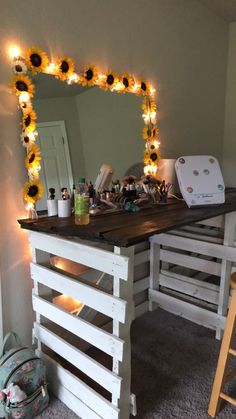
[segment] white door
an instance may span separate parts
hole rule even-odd
[[[38,123],[37,126],[37,130],[39,135],[38,140],[42,158],[41,163],[40,180],[44,187],[44,194],[41,200],[37,202],[36,208],[38,211],[47,209],[47,205],[46,201],[49,193],[48,191],[51,187],[55,188],[56,194],[56,198],[60,198],[60,194],[61,188],[66,187],[72,190],[73,184],[73,178],[68,144],[64,120],[52,122]]]

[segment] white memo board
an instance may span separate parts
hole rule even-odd
[[[225,186],[220,167],[216,158],[212,156],[203,155],[201,156],[182,156],[177,159],[175,165],[176,173],[182,195],[189,207],[207,205],[213,205],[220,204],[225,202]]]

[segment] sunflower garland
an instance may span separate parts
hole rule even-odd
[[[38,200],[42,197],[44,189],[42,184],[37,180],[33,180],[25,183],[23,189],[23,197],[27,203],[30,203],[34,205]]]
[[[108,71],[103,80],[103,83],[101,84],[101,88],[103,88],[103,90],[113,90],[117,84],[119,79],[118,80],[118,76],[112,71]]]
[[[13,68],[13,72],[16,74],[26,74],[28,70],[25,60],[21,57],[18,57],[18,58],[14,60]]]
[[[22,132],[21,137],[22,145],[28,149],[28,148],[32,147],[35,143],[37,134],[35,133],[37,132]]]
[[[144,154],[144,171],[146,175],[150,175],[156,177],[157,165],[159,158],[159,149],[158,129],[156,122],[156,104],[153,98],[154,90],[150,84],[141,79],[136,79],[131,75],[127,73],[122,73],[119,78],[113,71],[98,74],[97,68],[92,65],[85,66],[83,72],[79,74],[74,71],[74,63],[71,58],[65,56],[59,59],[55,62],[50,63],[46,53],[37,47],[32,47],[27,50],[25,58],[17,56],[13,60],[13,71],[15,75],[11,85],[12,89],[19,98],[20,106],[23,112],[21,141],[23,145],[27,150],[27,156],[25,159],[25,165],[28,171],[29,181],[25,183],[23,190],[23,196],[26,202],[34,205],[43,196],[43,185],[38,181],[41,157],[39,148],[35,143],[37,135],[36,126],[36,122],[37,116],[32,107],[31,99],[34,94],[34,86],[30,79],[25,73],[29,70],[34,74],[40,72],[53,75],[61,80],[65,81],[69,84],[76,83],[86,86],[92,86],[96,85],[104,90],[114,91],[124,93],[133,93],[144,96],[144,100],[142,104],[144,124],[143,133],[143,137],[146,142],[146,146]]]
[[[152,166],[154,164],[156,165],[159,160],[159,153],[157,148],[150,148],[146,150],[145,149],[144,156],[144,161],[147,166],[150,165]]]
[[[149,124],[143,128],[143,136],[144,140],[149,141],[157,140],[158,138],[159,129],[158,128],[156,124]]]
[[[122,90],[123,93],[130,92],[131,92],[134,86],[134,78],[130,75],[127,73],[125,73],[121,75],[120,80],[123,89]]]
[[[35,131],[36,125],[36,121],[37,117],[36,112],[32,109],[28,110],[30,111],[26,110],[26,111],[23,115],[22,123],[23,127],[23,130],[27,132],[31,132]]]
[[[31,70],[33,74],[37,73],[38,72],[44,72],[44,71],[47,66],[49,61],[46,53],[37,47],[32,47],[27,50],[26,57],[26,64],[29,70]]]
[[[95,85],[98,79],[98,71],[96,67],[92,65],[89,65],[85,67],[83,73],[81,80],[82,87],[83,86],[89,86],[91,87]]]
[[[138,94],[142,94],[142,95],[146,96],[150,94],[150,84],[143,80],[139,80],[139,85]]]
[[[23,74],[17,74],[14,78],[11,84],[12,89],[18,97],[22,92],[27,92],[31,98],[32,96],[33,98],[34,90],[34,86],[31,82],[30,78],[27,76]]]
[[[64,81],[66,80],[73,74],[74,70],[74,64],[71,58],[67,57],[61,57],[57,62],[56,69],[57,67],[56,73],[57,77],[61,80]]]
[[[27,170],[37,167],[40,165],[41,156],[39,147],[37,145],[33,145],[30,149],[25,159],[25,165]]]

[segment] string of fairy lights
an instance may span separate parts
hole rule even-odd
[[[119,93],[132,93],[143,97],[142,105],[144,126],[142,136],[145,141],[144,160],[144,174],[149,175],[156,176],[158,167],[159,155],[159,144],[158,129],[156,119],[157,106],[154,98],[155,94],[155,89],[147,82],[130,74],[126,73],[119,75],[112,71],[101,72],[95,65],[86,65],[81,72],[76,71],[74,62],[70,57],[64,56],[50,61],[46,53],[37,47],[28,48],[22,55],[19,48],[15,47],[11,49],[14,77],[11,84],[13,90],[19,99],[19,104],[22,111],[22,126],[21,141],[27,152],[25,160],[25,164],[28,174],[28,181],[24,184],[23,191],[23,196],[26,203],[26,209],[29,211],[33,209],[36,202],[43,196],[43,186],[39,180],[41,156],[40,149],[36,143],[37,137],[37,114],[33,108],[32,101],[35,92],[35,88],[29,74],[43,73],[52,75],[64,82],[71,84],[76,83],[80,85],[90,87],[97,86],[101,89]]]

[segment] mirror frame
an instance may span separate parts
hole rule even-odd
[[[128,73],[124,73],[119,75],[112,71],[108,71],[102,72],[92,65],[86,65],[82,71],[75,71],[75,66],[73,60],[67,56],[60,57],[50,61],[46,53],[37,47],[31,47],[21,56],[18,49],[13,58],[12,64],[15,75],[11,84],[13,90],[19,99],[19,104],[22,111],[22,127],[21,140],[23,145],[26,149],[27,155],[25,159],[25,164],[28,174],[28,181],[24,184],[23,191],[23,197],[26,202],[26,208],[32,215],[36,202],[43,196],[43,186],[39,181],[41,155],[39,147],[35,144],[37,137],[37,114],[33,108],[31,99],[34,97],[35,87],[29,75],[40,73],[44,73],[55,77],[69,84],[75,83],[87,87],[97,86],[102,89],[118,93],[132,93],[143,97],[142,108],[143,112],[142,116],[144,121],[143,136],[145,141],[144,158],[144,174],[156,177],[157,173],[159,157],[159,144],[158,129],[156,121],[156,103],[154,98],[155,90],[149,83]]]

